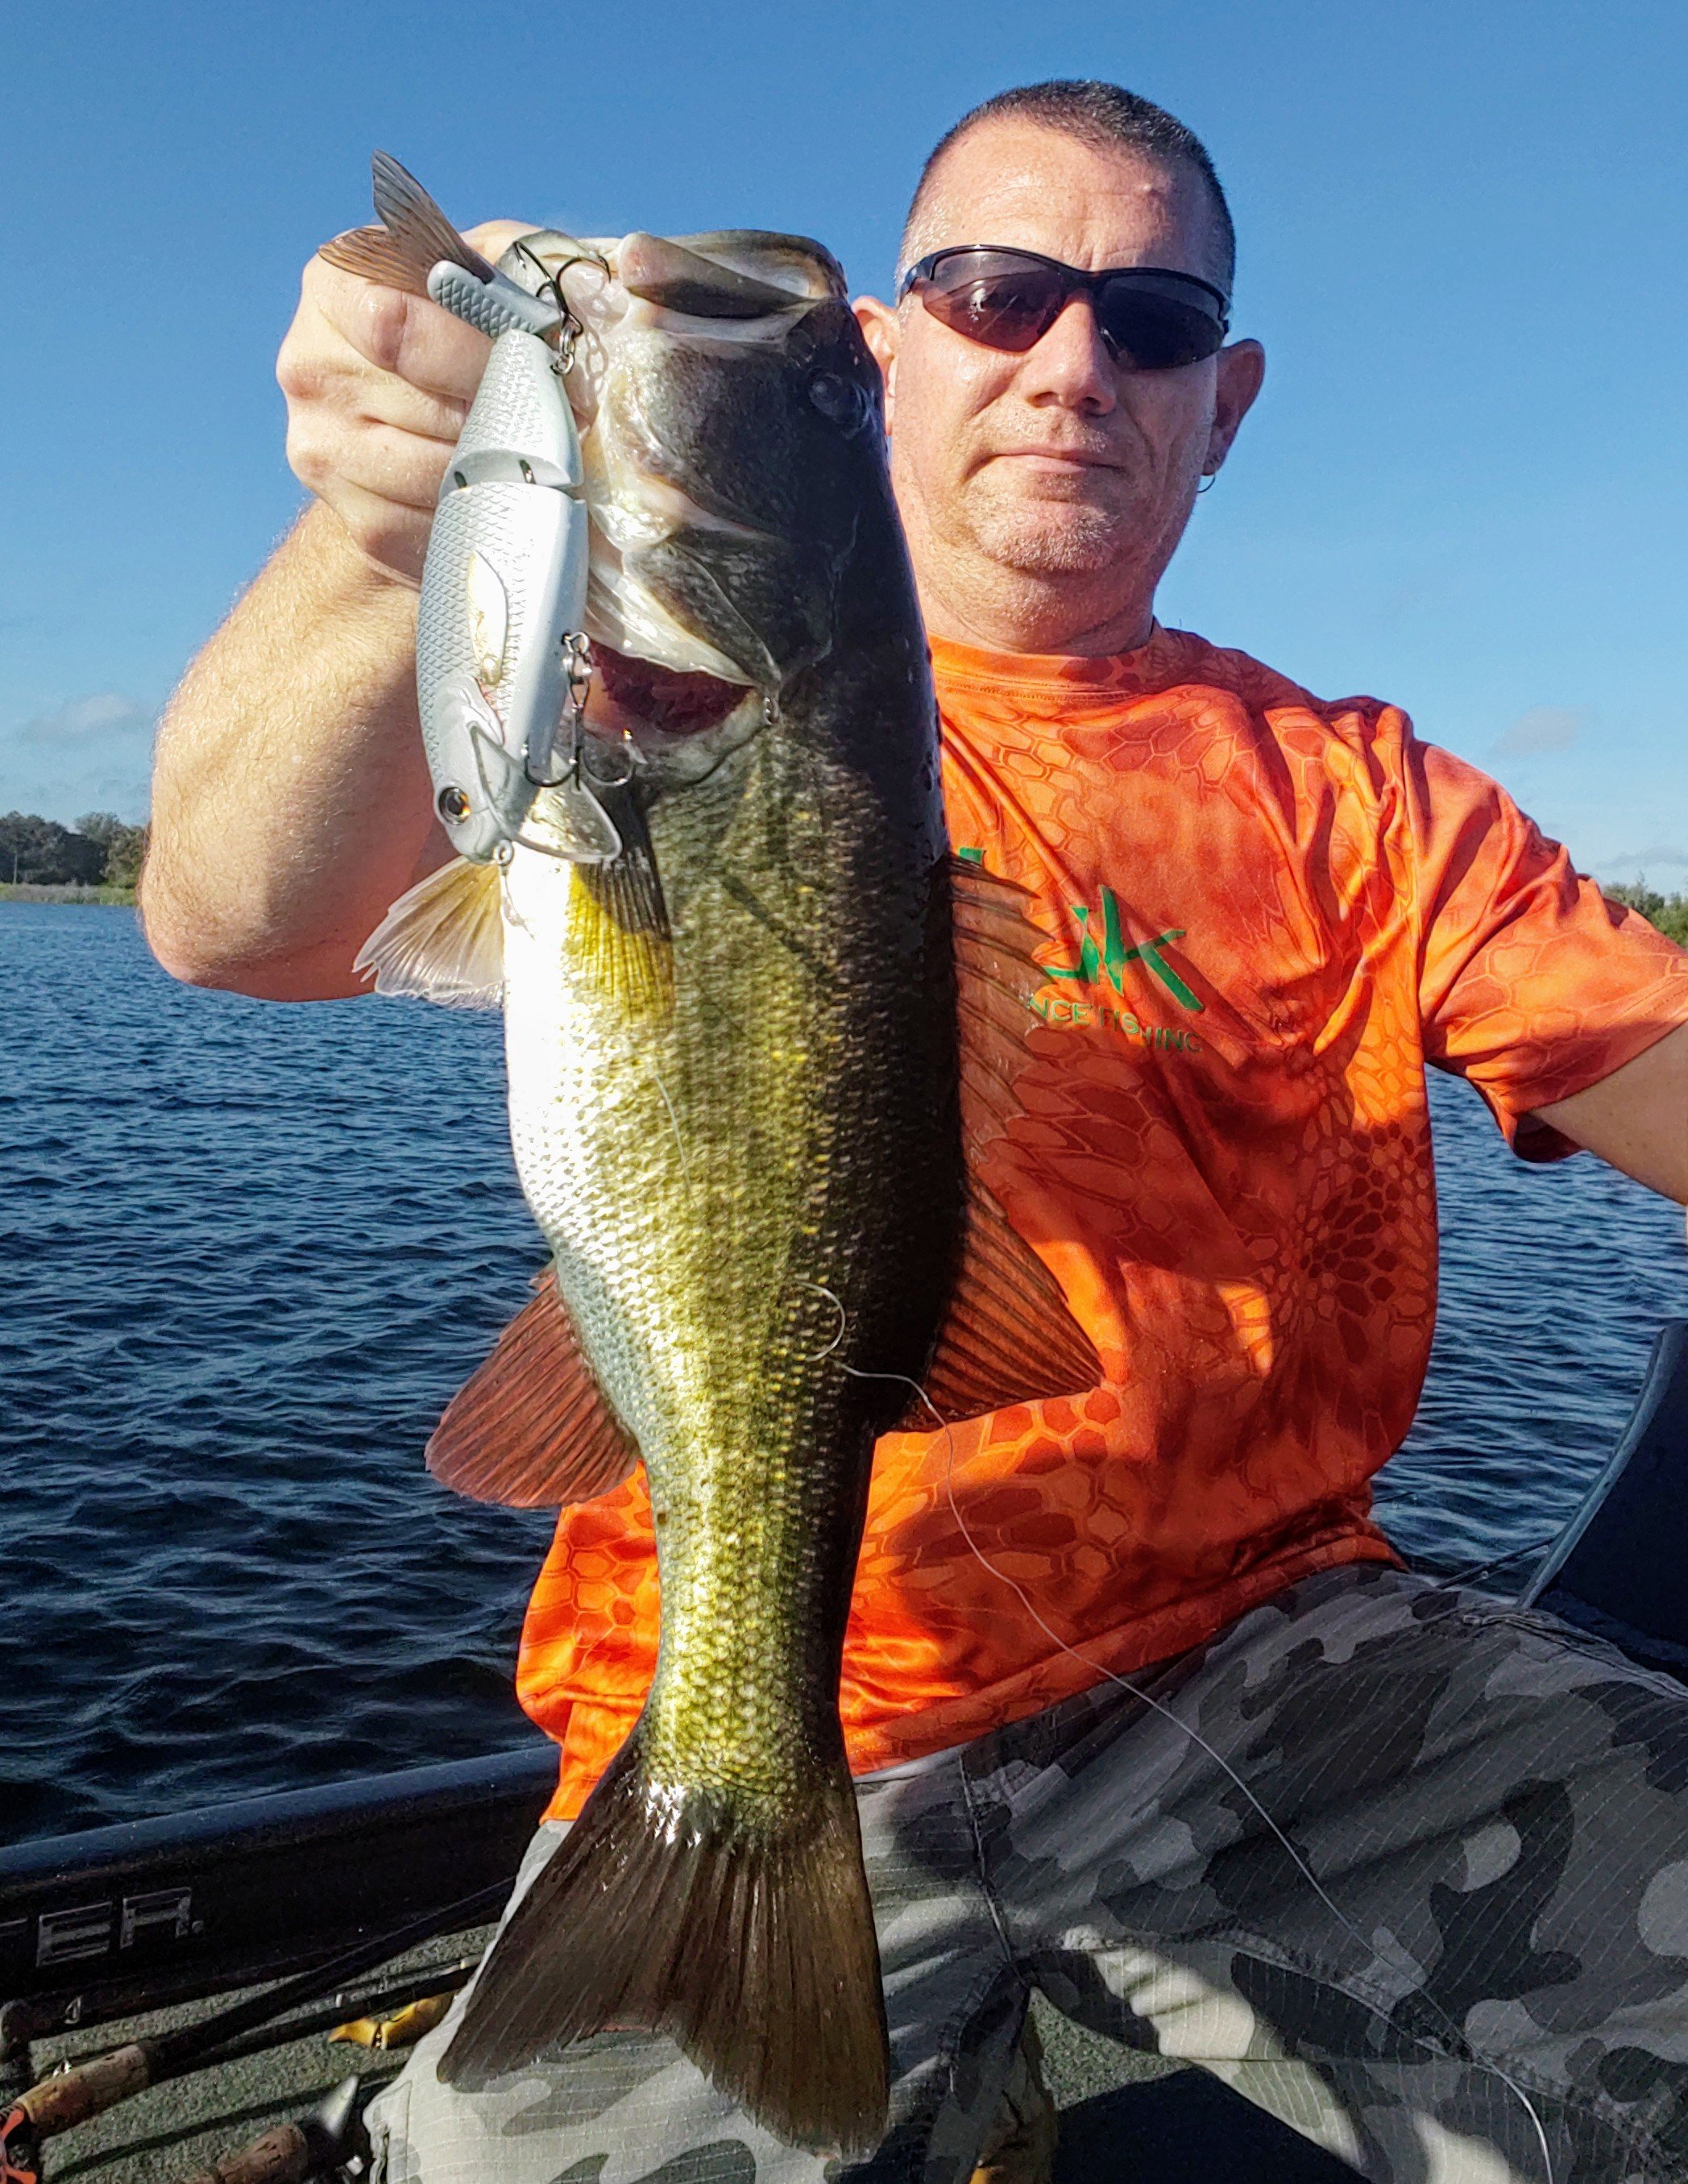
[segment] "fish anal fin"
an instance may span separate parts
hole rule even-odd
[[[1074,1318],[1053,1275],[1011,1225],[991,1191],[970,1176],[962,1255],[950,1299],[923,1384],[928,1401],[914,1400],[896,1424],[898,1431],[932,1431],[938,1418],[950,1424],[1010,1405],[1088,1390],[1105,1378],[1102,1363],[1089,1337]]]
[[[353,967],[361,974],[372,975],[375,990],[381,994],[424,999],[456,1006],[497,1007],[502,998],[503,964],[502,876],[499,866],[457,858],[399,896],[359,953]]]
[[[637,1728],[500,1933],[471,1990],[464,2018],[437,2068],[443,2082],[471,2090],[528,2063],[544,2048],[614,2026],[666,2033],[727,2095],[788,2144],[860,2157],[873,2150],[885,2130],[889,2061],[879,1963],[852,1787],[842,1759],[776,1823],[742,1808],[731,1789],[680,1792],[646,1779]]]
[[[522,1507],[553,1507],[596,1499],[629,1476],[638,1462],[638,1445],[610,1410],[592,1373],[548,1268],[537,1279],[535,1296],[503,1331],[492,1353],[450,1401],[426,1447],[427,1468],[442,1484],[473,1498]]]

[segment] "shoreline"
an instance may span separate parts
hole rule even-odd
[[[0,903],[43,904],[135,907],[136,898],[135,889],[113,886],[22,883],[0,883]]]

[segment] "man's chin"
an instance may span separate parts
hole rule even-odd
[[[1089,575],[1118,563],[1139,527],[1123,507],[1074,493],[1071,476],[1051,479],[1038,471],[1020,470],[1010,483],[994,465],[977,483],[963,506],[978,549],[999,565],[1029,576]]]
[[[1084,510],[1033,505],[1012,511],[996,511],[977,528],[976,536],[983,553],[1000,565],[1028,576],[1092,575],[1119,563],[1126,550],[1127,537],[1118,522]]]

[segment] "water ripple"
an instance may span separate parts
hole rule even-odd
[[[547,1516],[468,1505],[433,1486],[418,1454],[442,1405],[521,1302],[543,1251],[516,1190],[502,1123],[502,1065],[496,1020],[413,1005],[351,1002],[292,1008],[179,989],[154,966],[126,912],[11,905],[0,911],[0,1268],[8,1308],[0,1320],[0,1722],[8,1791],[0,1840],[185,1808],[203,1801],[497,1750],[525,1734],[509,1685],[522,1602],[550,1530]],[[1589,1159],[1533,1172],[1509,1160],[1479,1104],[1459,1085],[1434,1085],[1446,1261],[1435,1356],[1418,1424],[1383,1480],[1379,1504],[1404,1546],[1448,1567],[1540,1538],[1571,1510],[1621,1425],[1657,1322],[1688,1311],[1680,1216]]]

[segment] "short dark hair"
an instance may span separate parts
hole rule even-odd
[[[1166,109],[1120,86],[1095,80],[1058,79],[1000,92],[971,109],[946,132],[924,163],[905,225],[902,258],[906,259],[908,245],[935,172],[945,153],[975,126],[996,119],[1020,119],[1051,128],[1099,149],[1124,148],[1173,165],[1181,162],[1193,169],[1206,187],[1212,206],[1218,283],[1228,294],[1234,275],[1235,231],[1227,199],[1209,153],[1193,131]],[[907,266],[900,260],[899,280]]]

